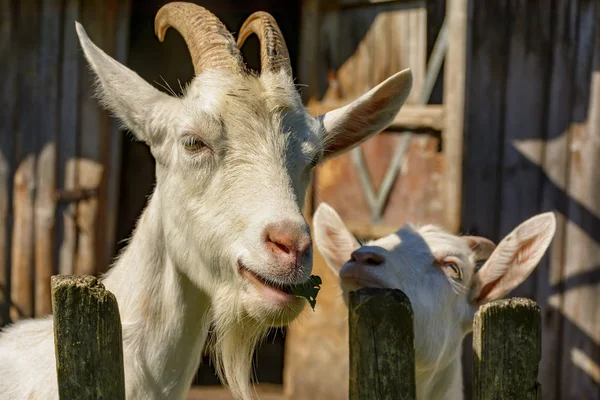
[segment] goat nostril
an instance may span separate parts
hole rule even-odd
[[[368,265],[375,266],[382,265],[385,261],[385,257],[377,252],[367,251],[356,251],[351,254],[351,261],[358,262]]]
[[[369,264],[375,265],[379,265],[383,263],[383,258],[379,256],[369,256],[368,258],[367,256],[366,262]]]
[[[264,238],[265,244],[273,256],[280,259],[281,261],[292,262],[298,265],[302,263],[305,258],[304,256],[309,253],[312,243],[308,233],[299,228],[297,224],[287,223],[270,224],[265,228]]]
[[[291,251],[289,247],[284,244],[280,243],[277,241],[270,238],[269,237],[269,242],[273,243],[278,249],[287,254],[289,254]]]

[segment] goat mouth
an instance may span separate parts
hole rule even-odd
[[[354,277],[342,277],[341,279],[343,284],[349,287],[364,288],[364,287],[375,288],[386,288],[386,286],[374,280]]]
[[[343,269],[340,272],[339,277],[342,283],[347,287],[364,288],[362,287],[381,288],[385,288],[387,287],[386,283],[375,277],[370,276],[364,273],[357,269]]]
[[[238,261],[238,265],[239,273],[257,288],[262,295],[272,302],[285,304],[294,302],[299,299],[292,293],[292,285],[279,284],[268,280],[257,273],[251,270],[240,261]]]

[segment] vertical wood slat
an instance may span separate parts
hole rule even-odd
[[[110,399],[125,400],[125,390],[121,323],[117,301],[113,294],[107,290],[97,278],[89,276],[52,276],[52,304],[54,316],[54,335],[59,395],[61,399],[79,399],[83,400]]]
[[[599,398],[600,384],[589,371],[589,364],[597,369],[600,361],[600,315],[597,308],[600,297],[600,288],[597,277],[600,267],[600,97],[600,1],[580,1],[579,6],[579,34],[572,109],[572,125],[569,131],[569,148],[570,152],[567,190],[568,194],[566,236],[564,258],[565,262],[561,287],[563,298],[561,310],[565,318],[562,335],[561,383],[559,398],[576,399]],[[589,361],[587,365],[579,362],[575,354],[585,355]]]
[[[106,170],[102,163],[106,148],[105,138],[109,133],[110,122],[107,114],[100,106],[94,96],[94,77],[88,66],[87,61],[82,60],[80,67],[80,83],[79,156],[77,164],[77,187],[83,189],[98,189],[98,195],[78,202],[77,209],[77,223],[78,231],[75,273],[83,275],[92,275],[98,272],[99,265],[97,263],[100,249],[104,247],[102,242],[104,225],[105,221],[102,220],[100,199],[105,197]],[[85,2],[81,15],[81,21],[90,39],[99,47],[109,54],[114,53],[107,48],[112,44],[107,40],[109,14],[115,3],[96,0]]]
[[[107,179],[107,192],[105,204],[106,212],[106,222],[105,247],[102,259],[104,264],[100,266],[100,271],[105,272],[115,251],[117,223],[121,177],[121,159],[122,139],[124,134],[119,127],[119,123],[113,118],[110,123],[110,129],[108,151],[104,162],[108,170]],[[126,64],[129,47],[129,23],[131,12],[131,0],[119,0],[115,18],[116,20],[113,40],[115,43],[114,54],[114,58],[121,63]]]
[[[473,400],[509,399],[541,400],[541,387],[537,382],[538,366],[541,356],[541,312],[536,303],[528,299],[513,298],[493,302],[483,305],[476,314],[473,329],[474,367]]]
[[[67,0],[64,7],[62,72],[61,84],[60,134],[58,144],[57,172],[58,178],[58,187],[63,190],[72,190],[76,188],[77,176],[78,137],[79,101],[80,75],[82,71],[81,65],[84,61],[75,30],[75,21],[80,19],[80,0]],[[57,225],[57,236],[60,243],[58,251],[59,273],[63,275],[72,275],[75,271],[75,258],[77,242],[76,221],[77,206],[73,203],[65,204],[58,204],[58,214],[60,218]]]
[[[540,211],[558,210],[555,214],[557,218],[556,231],[550,248],[548,257],[544,258],[536,270],[536,301],[543,311],[542,325],[542,360],[540,364],[539,380],[544,390],[544,400],[560,400],[559,384],[561,379],[560,368],[561,344],[560,333],[563,323],[561,312],[562,294],[557,288],[561,279],[564,262],[565,218],[565,192],[567,185],[567,168],[569,156],[568,137],[571,121],[571,113],[574,91],[574,71],[580,63],[577,53],[579,1],[563,0],[556,0],[553,6],[553,28],[551,49],[552,53],[547,101],[545,142],[540,150],[535,148],[542,144],[533,142],[530,147],[520,146],[523,150],[542,151],[542,157],[539,164],[546,176],[542,179]],[[533,156],[527,152],[528,159]],[[581,55],[586,58],[591,56],[587,55]]]
[[[301,38],[299,52],[300,56],[299,59],[303,60],[303,67],[298,69],[298,75],[299,81],[308,86],[302,89],[302,96],[305,103],[310,98],[319,96],[320,89],[318,80],[319,54],[320,49],[319,46],[320,41],[319,38],[321,16],[319,10],[321,0],[302,0],[301,32],[300,35]]]
[[[506,84],[507,101],[504,120],[504,137],[502,171],[502,190],[501,195],[502,207],[498,210],[500,223],[500,238],[509,233],[520,223],[538,212],[540,203],[541,173],[538,164],[542,157],[543,148],[540,144],[530,150],[530,157],[537,161],[531,163],[518,149],[518,144],[525,141],[543,141],[546,130],[546,101],[549,87],[551,46],[551,9],[544,0],[532,2],[522,0],[508,3],[512,22],[510,38],[510,49],[508,55],[508,78]],[[535,296],[535,275],[514,290],[513,295],[531,298]]]
[[[498,222],[496,212],[500,207],[500,169],[502,153],[498,151],[502,146],[505,107],[507,102],[505,89],[508,68],[506,55],[509,49],[510,28],[507,2],[483,2],[475,1],[473,6],[472,49],[470,56],[467,129],[467,150],[465,162],[465,186],[463,223],[464,231],[498,240]]]
[[[445,127],[442,133],[445,165],[444,176],[445,228],[452,232],[458,232],[461,224],[462,189],[463,141],[464,129],[466,77],[466,50],[468,18],[467,20],[468,0],[447,0],[448,42],[444,71],[444,89]]]
[[[55,255],[55,227],[56,205],[55,195],[56,187],[56,142],[58,134],[58,105],[60,78],[60,41],[62,6],[61,0],[43,0],[41,18],[40,67],[41,98],[40,111],[39,151],[36,169],[37,188],[35,202],[35,316],[41,316],[51,314],[50,278],[54,273]]]
[[[14,221],[12,234],[11,285],[11,305],[10,316],[12,320],[33,315],[33,257],[35,173],[37,142],[39,127],[39,79],[38,72],[40,33],[40,11],[38,3],[26,6],[21,5],[18,9],[17,32],[19,67],[17,77],[17,107],[16,111],[17,125],[14,133],[17,141],[16,149],[18,166],[14,175],[13,208]]]
[[[16,93],[18,58],[14,56],[16,45],[15,3],[9,0],[0,0],[0,58],[3,62],[0,62],[0,106],[2,110],[0,114],[0,327],[8,323],[8,301],[10,297],[9,288],[10,250],[10,239],[12,223],[11,219],[13,178],[15,166],[15,128],[13,115],[16,109]]]
[[[501,184],[500,176],[501,154],[499,150],[502,146],[505,108],[507,103],[505,86],[507,78],[507,56],[509,44],[510,21],[507,2],[486,2],[474,1],[473,6],[473,21],[471,33],[472,42],[469,57],[469,82],[467,100],[466,141],[465,166],[464,175],[465,183],[462,220],[464,232],[484,236],[498,242],[498,225],[497,210],[501,208],[500,198]],[[464,376],[463,382],[466,396],[471,393],[472,364],[473,360],[469,336],[465,342],[462,359]]]
[[[96,107],[102,124],[98,139],[99,145],[95,155],[98,159],[100,165],[98,183],[99,188],[93,218],[95,220],[93,238],[93,257],[94,273],[97,274],[106,272],[110,260],[106,258],[109,245],[107,238],[109,204],[108,202],[109,188],[118,188],[118,183],[108,181],[111,171],[110,160],[112,155],[110,153],[112,139],[114,135],[113,128],[118,128],[118,123],[96,102]],[[114,59],[116,46],[117,20],[118,0],[103,1],[104,12],[99,14],[102,24],[101,42],[103,50]],[[81,142],[81,148],[85,150],[85,143]],[[83,201],[82,206],[88,203]],[[86,214],[81,214],[84,219]]]
[[[413,324],[413,311],[408,297],[398,289],[363,288],[349,293],[349,332],[350,354],[350,400],[376,400],[383,399],[416,400],[414,339]]]

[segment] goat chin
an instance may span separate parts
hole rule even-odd
[[[212,359],[215,365],[218,376],[229,388],[235,397],[241,399],[251,399],[256,397],[249,380],[252,367],[252,359],[254,350],[258,344],[265,336],[269,327],[263,323],[250,318],[234,319],[224,318],[222,313],[221,318],[217,318],[214,322],[214,334],[211,338],[210,347]]]
[[[303,300],[296,302],[288,308],[280,309],[272,309],[258,293],[247,296],[232,295],[236,291],[220,290],[213,296],[212,327],[211,336],[208,345],[219,377],[229,388],[235,397],[241,399],[248,399],[257,398],[249,379],[252,372],[252,360],[255,349],[271,328],[286,325],[296,318],[304,306]]]

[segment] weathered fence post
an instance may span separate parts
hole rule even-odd
[[[473,389],[473,400],[503,399],[536,400],[541,399],[541,387],[537,381],[538,368],[541,357],[541,312],[536,303],[532,300],[520,298],[513,298],[493,302],[482,306],[475,316],[473,336],[474,364]]]
[[[113,294],[105,289],[103,285],[97,278],[90,276],[52,276],[52,305],[54,317],[54,331],[59,394],[61,400],[75,399],[80,400],[97,400],[104,399],[125,400],[125,392],[121,323],[117,301]]]
[[[389,289],[364,288],[349,294],[350,388],[349,400],[412,400],[416,399],[415,378],[415,367],[413,321],[413,312],[408,297],[399,290]]]

